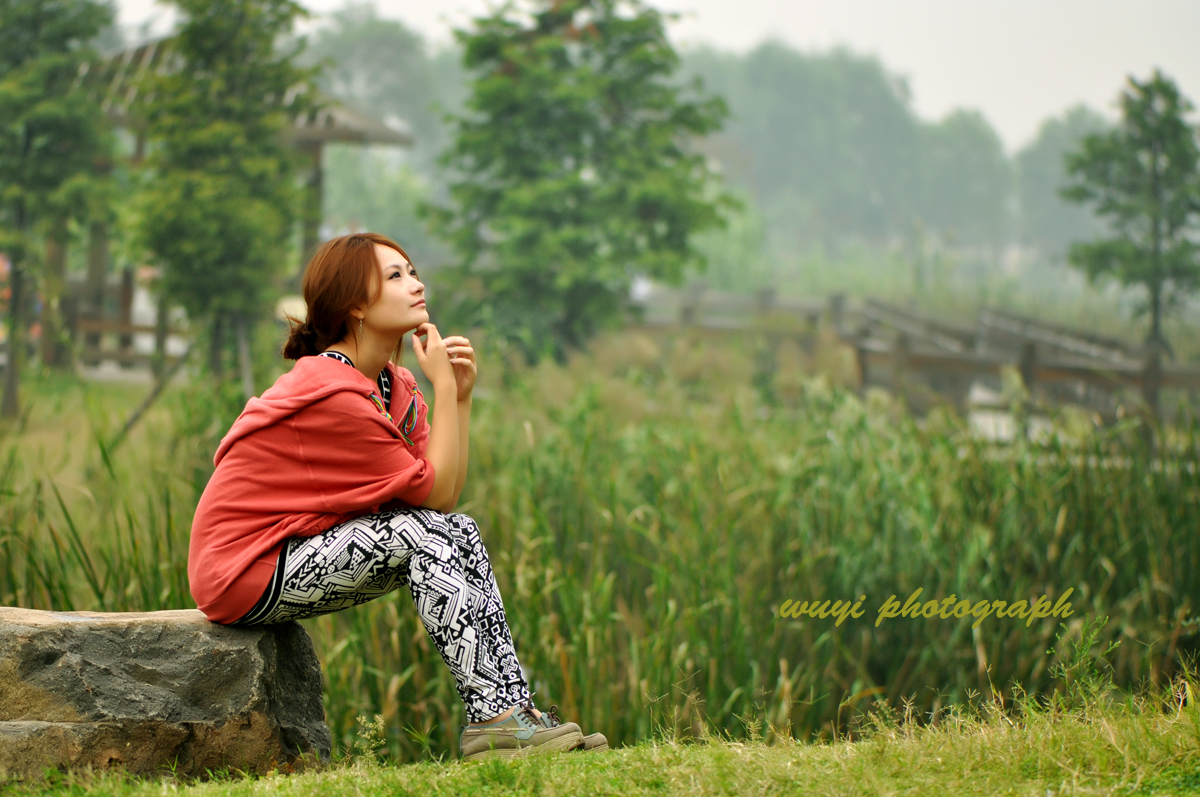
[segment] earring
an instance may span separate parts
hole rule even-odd
[[[360,322],[358,334],[358,341],[361,343],[363,332],[363,320],[364,319],[360,318]]]

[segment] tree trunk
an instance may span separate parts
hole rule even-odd
[[[209,370],[217,381],[221,381],[223,374],[223,358],[225,317],[223,311],[214,311],[211,327],[209,358]]]
[[[9,330],[6,362],[4,371],[3,394],[0,404],[0,417],[7,419],[16,418],[20,413],[19,390],[19,375],[23,359],[25,343],[24,314],[25,293],[24,288],[24,269],[19,255],[15,255],[11,261],[10,274],[10,295],[8,320]]]
[[[1148,339],[1152,347],[1162,343],[1161,326],[1163,280],[1161,266],[1163,242],[1162,220],[1164,200],[1160,177],[1160,155],[1156,141],[1152,153],[1151,173],[1152,233],[1151,268],[1151,278],[1148,287],[1150,292],[1151,328]]]
[[[105,286],[109,263],[108,227],[103,221],[93,221],[89,227],[86,289],[83,303],[84,311],[81,315],[86,318],[95,319],[103,319]],[[86,335],[84,341],[84,350],[94,350],[100,347],[100,334],[92,332]]]
[[[169,307],[165,293],[160,287],[160,295],[157,302],[156,313],[154,355],[152,359],[152,371],[156,380],[162,381],[167,370],[167,340],[169,332]]]
[[[254,385],[251,359],[245,320],[243,313],[238,313],[235,318],[238,355],[241,380],[245,399],[248,401],[256,395]]]
[[[1147,343],[1160,345],[1164,343],[1161,330],[1162,298],[1163,287],[1161,281],[1156,280],[1150,284],[1151,327]]]
[[[62,367],[66,360],[62,339],[61,306],[65,282],[67,243],[67,228],[65,219],[56,220],[47,238],[43,284],[43,302],[41,316],[41,357],[43,365],[51,367]]]
[[[122,269],[119,300],[120,308],[120,322],[127,327],[132,324],[132,311],[135,289],[135,274],[132,266],[126,266]],[[133,346],[133,334],[122,333],[118,337],[119,349],[122,355],[132,354]],[[132,362],[128,360],[124,362]]]
[[[301,263],[293,281],[292,288],[298,290],[305,266],[314,253],[320,241],[320,227],[323,215],[323,179],[322,144],[317,144],[310,150],[311,166],[303,196],[302,219]]]

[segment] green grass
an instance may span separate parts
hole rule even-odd
[[[562,715],[625,745],[654,737],[693,740],[712,727],[745,742],[757,726],[766,741],[825,742],[852,734],[855,713],[880,701],[932,717],[976,694],[1012,701],[1016,682],[1033,694],[1052,695],[1062,689],[1063,645],[1082,639],[1086,621],[1100,619],[1097,644],[1121,643],[1109,656],[1114,683],[1126,690],[1170,684],[1198,649],[1195,596],[1200,595],[1200,448],[1194,423],[1175,428],[1158,456],[1145,449],[1135,422],[1086,432],[1063,425],[1044,443],[997,448],[974,439],[954,413],[939,409],[918,422],[878,391],[863,398],[839,388],[845,353],[827,344],[782,356],[778,373],[758,376],[747,352],[769,340],[615,335],[598,340],[590,355],[528,371],[495,356],[484,359],[472,430],[471,476],[458,509],[481,523],[521,658],[540,705],[559,704]],[[84,403],[79,387],[42,385],[25,430],[11,430],[0,449],[0,603],[42,608],[124,610],[192,607],[186,584],[187,528],[217,442],[238,410],[236,395],[214,398],[200,386],[172,390],[132,438],[110,455],[97,444],[141,395],[109,396],[93,385]],[[306,623],[323,661],[327,718],[340,749],[350,749],[360,716],[383,716],[389,760],[401,762],[455,755],[463,711],[451,678],[416,615],[406,591]],[[874,621],[876,608],[893,593],[902,600],[920,586],[924,598],[1021,601],[1071,591],[1075,614],[1065,622],[991,617],[973,630],[970,618]],[[780,618],[783,601],[859,597],[868,613],[860,619]],[[87,422],[84,432],[54,428],[54,420],[72,412]],[[50,438],[70,432],[74,446],[55,449]]]
[[[756,735],[737,742],[712,729],[688,744],[660,736],[604,753],[575,752],[518,761],[443,762],[391,765],[366,756],[336,760],[323,770],[248,778],[234,772],[213,773],[213,777],[185,783],[168,777],[142,780],[115,773],[52,775],[44,782],[10,786],[12,795],[104,795],[114,797],[172,794],[200,797],[351,795],[358,797],[441,794],[516,795],[733,795],[758,794],[853,795],[1172,795],[1200,793],[1200,713],[1194,676],[1152,696],[1120,697],[1105,688],[1103,678],[1091,680],[1092,692],[1075,690],[1076,703],[1019,697],[1016,706],[1001,708],[991,701],[949,707],[928,724],[886,709],[864,715],[857,741],[838,739],[812,744],[777,737],[771,744]],[[1180,701],[1190,688],[1192,700]]]

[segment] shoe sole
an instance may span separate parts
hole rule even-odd
[[[518,748],[497,748],[482,750],[465,757],[464,761],[474,761],[486,758],[502,758],[507,759],[520,758],[548,753],[574,750],[583,746],[583,735],[577,732],[563,735],[554,739],[541,744]]]

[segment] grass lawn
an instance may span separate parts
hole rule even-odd
[[[593,794],[630,796],[643,794],[734,795],[775,794],[835,795],[892,794],[949,795],[1200,794],[1200,713],[1193,686],[1182,682],[1175,696],[1094,701],[1081,711],[1047,708],[1002,712],[985,703],[982,710],[949,709],[935,726],[878,718],[857,740],[825,744],[736,742],[709,737],[690,744],[659,739],[601,753],[563,753],[517,761],[431,762],[394,766],[361,756],[337,761],[322,771],[248,778],[222,773],[209,781],[139,780],[116,774],[52,776],[50,783],[9,786],[11,795],[85,794],[124,797],[175,794],[197,797],[252,795],[352,795],[359,797],[408,795],[509,794],[552,795]]]

